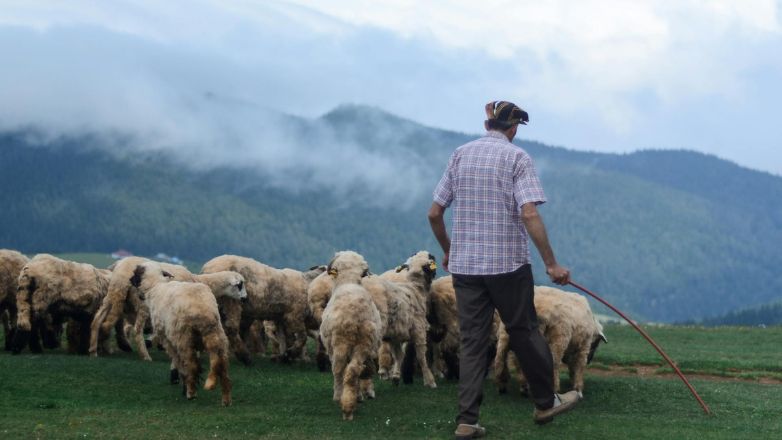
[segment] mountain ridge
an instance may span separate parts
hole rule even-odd
[[[399,265],[410,253],[425,248],[440,254],[425,217],[433,189],[455,147],[479,136],[430,128],[374,108],[347,105],[312,120],[297,118],[295,130],[304,130],[316,153],[328,155],[343,142],[354,146],[359,154],[378,155],[401,170],[414,165],[421,171],[417,181],[400,181],[392,174],[380,183],[414,194],[406,204],[392,201],[364,202],[377,198],[372,185],[351,184],[341,189],[322,185],[285,186],[244,163],[196,170],[172,165],[171,152],[136,154],[124,137],[117,147],[107,142],[108,135],[52,137],[36,146],[25,138],[25,132],[0,134],[0,180],[0,207],[0,247],[12,247],[26,252],[111,251],[122,246],[140,254],[167,253],[202,261],[223,253],[240,253],[278,267],[304,268],[326,261],[335,250],[350,248],[364,253],[375,272]],[[782,178],[692,151],[653,150],[627,154],[581,152],[524,140],[517,143],[532,155],[550,201],[541,207],[558,260],[573,270],[574,278],[639,318],[670,322],[704,318],[777,301],[782,287],[775,274],[782,260],[772,243],[782,241]],[[533,251],[536,282],[547,283],[538,255]],[[319,145],[323,129],[340,141],[333,146]],[[318,172],[339,173],[341,162],[314,169]]]

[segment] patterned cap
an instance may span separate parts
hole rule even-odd
[[[519,124],[526,125],[529,120],[528,113],[511,102],[503,101],[494,101],[491,110],[487,108],[487,116],[489,117],[490,125],[499,125],[497,126],[509,128],[514,125]],[[496,122],[494,124],[490,121]]]

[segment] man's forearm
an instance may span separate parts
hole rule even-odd
[[[450,251],[450,239],[448,236],[447,231],[444,220],[443,216],[438,216],[434,217],[429,217],[430,226],[434,234],[444,253],[448,254]]]
[[[428,213],[428,218],[432,230],[446,256],[450,253],[450,239],[448,236],[444,220],[445,208],[437,203],[433,201]]]
[[[545,226],[541,217],[537,211],[537,209],[532,210],[532,212],[524,212],[522,218],[526,229],[530,237],[538,250],[545,265],[547,267],[557,264],[557,262],[549,242]]]

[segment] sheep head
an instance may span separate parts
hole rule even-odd
[[[162,269],[162,267],[156,262],[149,261],[138,265],[137,265],[130,280],[131,285],[136,287],[140,298],[144,299],[147,292],[158,284],[170,281],[174,277],[170,273]]]
[[[231,271],[223,271],[219,272],[198,275],[197,279],[208,286],[216,298],[227,297],[239,300],[243,300],[247,298],[247,294],[245,284],[245,279],[240,273]]]
[[[425,285],[428,291],[436,275],[437,266],[435,257],[427,251],[419,251],[407,259],[407,261],[396,269],[397,273],[406,270],[410,271],[408,276],[418,276],[423,275]]]
[[[359,283],[362,278],[370,275],[368,264],[360,254],[352,251],[341,251],[336,253],[327,266],[327,273],[334,278],[336,284],[351,283]]]
[[[601,342],[607,343],[607,340],[603,332],[602,326],[599,322],[595,321],[597,328],[597,334],[593,338],[592,344],[591,344],[587,359],[587,363],[590,363],[597,349]]]

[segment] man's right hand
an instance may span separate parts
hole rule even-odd
[[[554,264],[547,267],[546,272],[550,277],[552,282],[559,285],[567,285],[570,281],[570,271],[566,268],[558,264]]]

